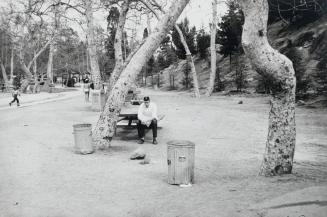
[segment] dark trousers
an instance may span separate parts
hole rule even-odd
[[[12,96],[15,98],[10,102],[11,104],[15,102],[16,100],[18,105],[19,103],[19,101],[17,95]]]
[[[157,136],[157,120],[155,119],[153,120],[152,120],[150,125],[149,126],[148,128],[146,125],[142,124],[140,120],[139,119],[137,124],[138,134],[139,138],[143,138],[145,135],[145,129],[147,128],[152,129],[153,137],[154,138],[158,137]]]

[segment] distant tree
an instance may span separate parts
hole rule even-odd
[[[73,29],[69,28],[62,28],[58,35],[56,45],[56,49],[53,61],[54,68],[56,75],[65,74],[70,71],[84,71],[83,68],[87,69],[84,63],[86,58],[86,45],[80,43],[78,35]]]
[[[119,15],[119,11],[117,7],[111,7],[109,11],[109,13],[107,17],[107,25],[108,37],[105,43],[106,50],[107,54],[108,57],[113,59],[115,58],[114,53],[114,40],[118,23]]]
[[[246,67],[244,63],[240,57],[239,59],[239,55],[237,55],[236,62],[236,67],[234,76],[234,81],[236,85],[238,93],[242,91],[242,89],[246,88],[246,76],[245,69]]]
[[[166,68],[170,66],[172,64],[177,62],[178,58],[173,47],[169,36],[167,36],[161,43],[160,45],[161,53],[164,59],[164,68]]]
[[[196,37],[197,43],[197,48],[201,59],[203,59],[207,57],[207,50],[209,46],[210,48],[210,35],[206,33],[202,28],[198,33]]]
[[[239,53],[243,53],[241,42],[242,26],[244,22],[244,17],[242,12],[239,6],[233,1],[229,1],[227,2],[228,10],[227,14],[222,17],[222,21],[218,24],[219,27],[217,33],[217,42],[222,45],[220,50],[219,52],[225,57],[229,56],[230,58],[230,64],[231,66],[232,56],[235,52]]]
[[[191,29],[189,26],[189,21],[186,17],[181,23],[177,24],[181,30],[185,38],[187,44],[192,55],[197,53],[195,44],[194,42],[196,34],[196,28],[193,26]],[[174,28],[172,32],[172,40],[175,46],[176,46],[176,50],[175,50],[178,57],[178,58],[182,59],[186,59],[186,53],[183,45],[180,39],[178,31]]]
[[[158,69],[159,71],[164,69],[165,67],[166,69],[166,61],[164,55],[161,53],[159,53],[156,59],[157,65],[158,65]]]

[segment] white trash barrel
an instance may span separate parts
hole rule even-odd
[[[91,105],[91,109],[94,111],[100,111],[100,90],[93,90],[89,93],[91,93],[91,100],[92,104]]]
[[[91,98],[92,102],[91,109],[94,111],[103,111],[104,106],[106,101],[106,97],[105,92],[102,88],[101,90],[95,90],[91,91]]]
[[[94,152],[94,149],[92,139],[92,125],[90,124],[85,123],[83,124],[77,124],[73,125],[74,133],[73,131],[74,137],[75,145],[74,147],[75,153],[84,154],[89,154]]]
[[[168,184],[184,184],[186,185],[194,183],[194,160],[195,148],[195,144],[189,141],[183,140],[174,140],[168,142],[167,151],[168,174]]]

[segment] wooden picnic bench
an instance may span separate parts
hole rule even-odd
[[[128,127],[128,129],[133,129],[137,127],[138,115],[138,108],[140,107],[134,104],[127,104],[123,106],[119,115],[118,122],[117,120],[116,128],[119,127]],[[166,116],[161,114],[162,115],[158,115],[158,122],[164,118]],[[124,121],[128,121],[126,122],[124,124]],[[115,133],[116,135],[116,132]]]

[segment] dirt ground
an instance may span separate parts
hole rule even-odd
[[[161,128],[158,132],[159,145],[153,145],[151,132],[147,132],[146,141],[142,146],[137,144],[137,130],[118,129],[110,150],[96,152],[89,155],[80,155],[73,152],[73,124],[89,122],[95,125],[99,113],[91,111],[90,104],[84,104],[82,95],[75,98],[37,105],[19,109],[13,108],[0,111],[0,217],[42,217],[46,216],[57,217],[109,217],[197,217],[272,216],[307,217],[327,216],[327,109],[311,109],[298,107],[296,111],[297,133],[297,142],[293,174],[269,178],[257,176],[264,151],[268,124],[269,98],[260,96],[213,96],[209,98],[194,99],[186,92],[164,92],[144,89],[142,94],[150,95],[152,101],[157,103],[160,114],[165,114],[165,118],[160,123]],[[186,139],[195,143],[195,182],[192,187],[185,188],[167,184],[167,142],[175,139]],[[129,156],[139,145],[143,147],[151,158],[150,164],[142,165],[137,161],[129,160]],[[241,99],[244,104],[237,104]]]

